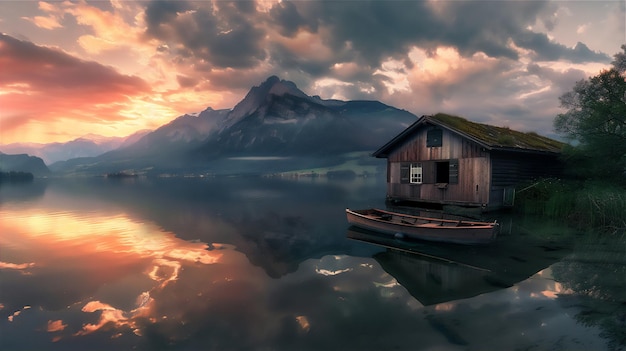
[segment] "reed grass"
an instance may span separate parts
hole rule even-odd
[[[540,215],[548,218],[567,221],[576,228],[583,230],[591,229],[612,234],[625,235],[626,229],[626,189],[616,185],[594,182],[565,182],[558,180],[548,179],[521,188],[517,193],[516,200],[516,210],[522,213]]]

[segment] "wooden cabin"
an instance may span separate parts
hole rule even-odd
[[[541,178],[558,176],[561,172],[560,151],[564,144],[535,133],[524,133],[505,128],[471,122],[463,118],[444,114],[437,114],[433,116],[422,116],[414,123],[372,154],[378,158],[387,158],[387,197],[391,200],[413,201],[417,202],[474,207],[482,207],[485,211],[514,205],[515,187],[521,183],[533,181]]]

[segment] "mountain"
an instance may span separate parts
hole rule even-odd
[[[157,129],[142,136],[131,143],[127,143],[114,150],[105,153],[96,157],[78,158],[52,164],[51,169],[56,172],[73,173],[107,173],[133,170],[151,169],[155,167],[162,169],[179,169],[193,167],[194,160],[188,157],[189,151],[198,147],[213,133],[218,132],[230,110],[226,109],[220,110],[215,110],[210,107],[199,113],[186,114]]]
[[[143,130],[126,137],[106,137],[94,134],[89,134],[65,143],[50,143],[46,144],[36,143],[14,143],[0,146],[1,151],[10,154],[27,154],[39,157],[48,165],[60,161],[81,157],[90,157],[97,156],[104,153],[135,142],[144,135],[150,131]]]
[[[50,175],[50,171],[41,158],[24,154],[5,154],[0,151],[0,171],[5,172],[26,172],[31,173],[37,177]]]
[[[210,107],[197,114],[186,114],[177,118],[171,122],[145,135],[134,143],[109,154],[109,156],[119,153],[147,156],[147,155],[169,153],[189,150],[199,145],[214,132],[220,128],[231,110],[226,109],[220,110],[215,110]]]
[[[52,165],[52,169],[68,173],[107,173],[128,170],[143,172],[210,172],[215,173],[277,171],[271,167],[288,168],[303,167],[302,158],[315,159],[316,164],[334,162],[340,154],[357,151],[373,151],[398,134],[418,118],[413,114],[375,101],[356,101],[324,100],[316,96],[308,96],[293,83],[273,76],[258,86],[252,87],[246,96],[232,109],[215,110],[208,108],[200,113],[183,115],[152,132],[147,134],[131,145],[111,151],[97,157],[70,160]],[[235,165],[236,160],[253,158],[284,160],[278,163],[265,162],[262,168],[252,169],[250,163]]]
[[[257,87],[253,87],[247,95],[229,114],[222,128],[216,137],[210,139],[196,152],[207,159],[229,156],[326,156],[355,151],[375,150],[416,120],[416,116],[406,111],[400,110],[376,101],[353,101],[323,100],[318,97],[312,97],[299,90],[294,83],[282,80],[273,76]]]

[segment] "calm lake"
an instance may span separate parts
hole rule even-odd
[[[237,177],[202,179],[38,179],[29,184],[0,184],[0,350],[625,350],[626,338],[626,240],[573,232],[559,224],[505,214],[489,214],[485,219],[498,219],[502,226],[498,241],[486,248],[398,242],[348,228],[344,208],[385,207],[385,181],[372,178],[345,181],[314,178],[291,180]],[[401,245],[402,251],[385,247]]]

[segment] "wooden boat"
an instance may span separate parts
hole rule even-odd
[[[480,222],[460,220],[454,220],[415,216],[378,209],[353,210],[346,209],[348,223],[356,227],[394,235],[400,238],[407,238],[439,242],[472,245],[490,244],[497,236],[498,226],[496,222]]]

